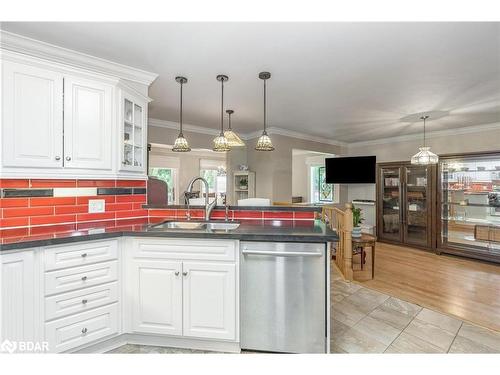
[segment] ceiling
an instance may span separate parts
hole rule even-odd
[[[184,123],[211,128],[220,127],[220,86],[215,77],[222,73],[230,76],[226,86],[226,108],[234,109],[233,129],[245,133],[259,130],[262,125],[262,82],[257,77],[261,70],[273,73],[268,83],[268,125],[310,135],[346,142],[354,142],[420,133],[423,126],[417,121],[419,113],[431,111],[438,114],[438,119],[428,121],[428,131],[434,131],[500,122],[500,23],[91,23],[18,22],[2,24],[2,29],[156,73],[160,75],[150,88],[150,95],[154,100],[150,108],[150,117],[172,121],[178,120],[179,85],[173,80],[176,75],[185,75],[189,80],[184,89]]]

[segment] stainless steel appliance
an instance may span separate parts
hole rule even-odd
[[[242,349],[276,352],[303,353],[325,353],[327,336],[326,311],[326,287],[326,244],[267,242],[245,242],[240,242],[240,253],[241,345]]]

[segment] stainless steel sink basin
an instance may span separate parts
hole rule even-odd
[[[166,221],[149,227],[154,230],[182,229],[183,230],[197,230],[220,231],[228,231],[236,229],[240,226],[240,223],[235,222],[213,221]]]
[[[156,228],[160,227],[166,229],[183,229],[196,230],[205,229],[206,227],[206,223],[201,222],[179,221],[172,221],[168,222],[165,222],[160,224],[154,227]]]
[[[240,225],[240,223],[228,222],[208,222],[207,225],[207,229],[210,230],[232,230],[237,229]]]

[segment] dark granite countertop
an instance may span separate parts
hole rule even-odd
[[[230,239],[264,241],[303,242],[333,242],[338,240],[337,233],[326,227],[324,223],[319,220],[246,220],[237,222],[241,224],[237,229],[229,231],[192,230],[188,229],[171,229],[159,231],[154,229],[151,225],[143,224],[100,228],[98,221],[94,228],[60,232],[55,231],[42,234],[19,237],[6,237],[0,238],[0,251],[4,251],[70,243],[127,236],[142,237],[161,237]]]
[[[321,212],[323,206],[319,205],[298,205],[284,206],[276,205],[274,206],[229,206],[229,210],[240,211],[286,211],[317,212]],[[146,204],[141,207],[148,209],[186,209],[189,207],[186,205],[175,205],[153,204]],[[189,205],[190,209],[203,209],[206,207],[203,205]],[[225,206],[217,205],[213,209],[224,210]]]

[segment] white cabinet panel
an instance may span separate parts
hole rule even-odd
[[[230,264],[199,262],[183,262],[183,302],[184,306],[183,323],[183,336],[232,340],[236,339],[236,306],[238,302],[236,296],[236,264]]]
[[[102,307],[79,314],[72,315],[68,317],[56,320],[45,325],[46,340],[49,342],[49,350],[52,352],[60,352],[75,348],[81,345],[90,343],[101,338],[118,333],[119,321],[118,307],[116,303],[113,305]]]
[[[65,168],[93,169],[112,169],[112,153],[114,148],[112,147],[113,95],[113,87],[100,83],[66,76],[64,80],[64,164]]]
[[[2,61],[2,110],[3,130],[2,135],[3,165],[8,167],[55,168],[62,168],[63,136],[63,79],[62,74],[22,64],[6,61]]]
[[[45,274],[45,294],[47,295],[75,290],[82,288],[105,283],[117,280],[118,272],[117,261],[110,261],[112,262],[107,262],[53,271],[47,272]]]
[[[117,259],[118,244],[116,240],[112,240],[110,241],[86,242],[75,245],[68,245],[45,249],[45,271],[83,265],[110,260]]]
[[[153,261],[141,261],[133,260],[131,267],[131,272],[133,293],[132,320],[133,330],[137,332],[161,334],[178,335],[182,335],[182,275],[181,277],[182,266],[181,262]]]
[[[50,320],[76,313],[79,313],[98,307],[118,301],[119,292],[117,282],[115,282],[65,293],[45,298],[45,319]]]
[[[1,283],[0,287],[1,309],[0,343],[4,340],[17,341],[34,341],[35,337],[35,327],[36,323],[35,318],[35,272],[34,251],[22,251],[22,252],[0,255],[1,265]]]

